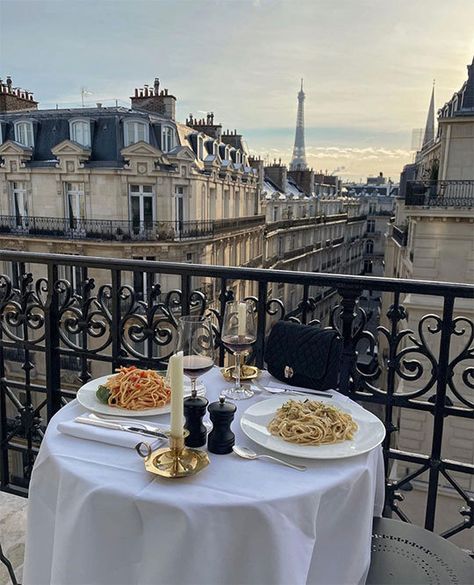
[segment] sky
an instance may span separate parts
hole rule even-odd
[[[127,105],[135,87],[153,83],[155,77],[177,97],[177,119],[183,122],[189,113],[200,116],[211,110],[224,128],[236,129],[243,134],[251,151],[269,161],[280,159],[288,164],[292,153],[300,78],[304,78],[307,163],[316,170],[324,170],[354,181],[381,172],[397,181],[402,167],[413,159],[413,131],[424,127],[434,78],[436,107],[443,105],[467,78],[466,65],[472,61],[474,50],[474,0],[51,0],[0,0],[0,78],[12,75],[14,85],[33,91],[42,108],[81,106],[81,88],[87,88],[86,104]]]

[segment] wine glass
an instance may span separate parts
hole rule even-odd
[[[230,301],[226,303],[223,322],[221,339],[224,345],[235,354],[235,386],[232,388],[227,388],[222,391],[224,395],[234,400],[238,400],[250,398],[255,393],[249,388],[243,387],[240,380],[241,372],[241,354],[249,351],[250,347],[256,340],[256,326],[252,301]]]
[[[176,351],[183,351],[183,368],[185,375],[189,377],[191,381],[191,394],[196,388],[196,383],[197,379],[211,369],[214,364],[214,340],[212,327],[210,318],[205,316],[184,316],[179,318],[178,327],[178,341]]]

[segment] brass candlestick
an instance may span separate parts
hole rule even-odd
[[[168,434],[169,440],[169,447],[160,449],[153,451],[148,443],[139,443],[136,447],[138,454],[145,459],[145,466],[146,470],[163,477],[171,478],[184,477],[196,474],[203,469],[209,464],[208,454],[203,451],[187,448],[184,443],[185,439],[189,432],[185,429],[181,437],[176,437]]]

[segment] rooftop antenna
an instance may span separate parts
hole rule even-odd
[[[83,109],[84,107],[84,98],[88,96],[93,95],[92,92],[88,91],[85,87],[82,87],[81,90],[81,102]]]

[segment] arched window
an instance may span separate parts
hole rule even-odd
[[[90,148],[91,144],[91,139],[90,122],[87,120],[70,120],[70,139],[85,147]]]
[[[125,147],[138,142],[141,141],[149,142],[149,128],[147,123],[140,121],[135,120],[132,120],[124,122],[124,141]]]
[[[34,139],[33,126],[32,122],[28,121],[21,121],[15,123],[15,141],[27,147],[34,147]]]
[[[366,243],[366,253],[371,254],[373,253],[374,248],[374,244],[373,240],[367,240]]]
[[[162,126],[162,151],[167,152],[171,151],[175,145],[175,136],[174,129],[170,126]]]

